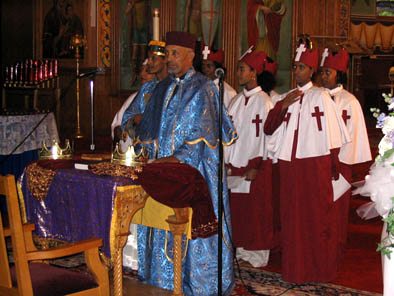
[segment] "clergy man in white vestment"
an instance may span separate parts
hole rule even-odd
[[[266,158],[265,143],[265,135],[263,131],[263,126],[269,111],[273,106],[272,100],[267,93],[262,90],[263,81],[261,79],[266,62],[266,54],[262,52],[248,52],[238,62],[237,74],[240,86],[244,89],[233,98],[228,108],[229,114],[233,121],[239,137],[233,145],[225,147],[225,154],[226,166],[229,178],[238,184],[232,186],[230,181],[230,202],[233,230],[233,242],[236,249],[236,257],[248,262],[255,267],[267,266],[270,250],[274,245],[272,187],[272,161]]]
[[[352,181],[352,166],[357,164],[366,162],[372,159],[365,121],[362,109],[359,102],[356,97],[345,89],[343,85],[346,81],[346,76],[348,57],[347,51],[343,49],[334,55],[328,48],[325,48],[322,54],[320,65],[321,69],[320,71],[323,85],[335,102],[350,135],[351,142],[342,147],[339,152],[340,168],[340,172],[350,184]],[[339,240],[341,247],[341,253],[343,254],[346,243],[347,235],[348,217],[349,205],[351,194],[350,188],[336,201],[338,209],[338,226],[341,230]]]
[[[313,73],[317,71],[319,55],[317,49],[310,49],[310,43],[300,43],[295,53],[293,68],[297,88],[283,95],[282,100],[278,101],[270,112],[265,123],[264,132],[268,135],[272,135],[268,142],[268,148],[271,157],[278,159],[280,174],[280,206],[281,226],[282,276],[285,281],[297,283],[314,282],[327,282],[336,278],[339,269],[338,234],[332,184],[332,180],[338,179],[339,162],[338,157],[339,149],[349,141],[349,135],[334,102],[325,90],[314,86],[311,80]]]

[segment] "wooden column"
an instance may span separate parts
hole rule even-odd
[[[225,58],[224,65],[227,68],[226,81],[232,86],[236,89],[238,89],[238,82],[236,76],[236,71],[237,67],[238,59],[240,55],[240,27],[241,29],[240,20],[241,15],[240,13],[241,9],[241,5],[240,0],[225,0],[222,3],[222,12],[222,46],[225,54]]]
[[[176,0],[161,0],[160,3],[160,25],[159,23],[160,29],[160,40],[164,40],[165,38],[165,34],[170,31],[175,30],[176,30],[176,9],[177,5]]]

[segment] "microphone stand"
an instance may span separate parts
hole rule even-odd
[[[90,97],[91,125],[91,139],[90,150],[93,151],[95,150],[94,137],[94,77],[97,72],[98,71],[93,71],[91,72],[85,73],[78,76],[79,78],[88,77],[89,77],[90,81],[89,83],[90,89]]]
[[[90,150],[93,151],[95,150],[94,137],[94,91],[94,77],[95,73],[94,73],[90,75],[89,74],[90,82],[90,89],[91,115],[91,141]]]
[[[222,136],[223,114],[223,101],[224,85],[223,87],[224,71],[218,71],[215,73],[219,79],[219,136],[218,134],[219,142],[219,156],[218,179],[218,295],[222,295],[222,253],[223,219],[223,146],[222,142],[223,134]]]

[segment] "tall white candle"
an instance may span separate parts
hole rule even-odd
[[[156,8],[154,11],[153,16],[153,40],[159,41],[159,9]]]

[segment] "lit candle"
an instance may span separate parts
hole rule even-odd
[[[128,146],[128,148],[125,157],[126,155],[125,159],[126,157],[125,161],[125,165],[130,166],[132,162],[133,158],[134,150],[133,146]]]
[[[56,142],[55,141],[52,147],[51,146],[51,151],[52,157],[53,159],[57,159],[58,157],[58,147]]]
[[[159,9],[156,8],[154,11],[153,16],[153,40],[159,41]]]

